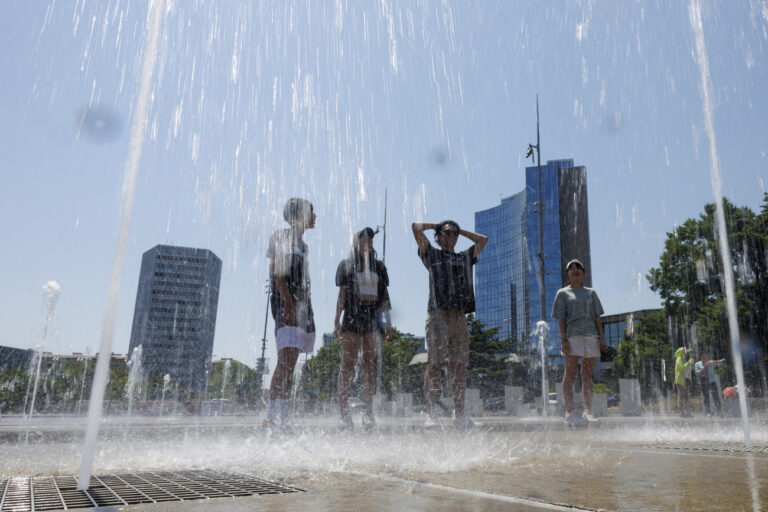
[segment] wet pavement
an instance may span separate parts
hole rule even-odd
[[[257,417],[227,417],[195,422],[185,417],[164,421],[143,420],[136,433],[115,419],[112,434],[104,435],[94,467],[97,475],[125,471],[152,471],[207,468],[248,474],[302,488],[303,493],[126,506],[121,509],[142,511],[199,510],[337,511],[598,510],[768,511],[768,422],[764,417],[751,419],[752,446],[747,450],[742,441],[740,419],[653,417],[616,417],[604,418],[599,428],[565,429],[560,418],[482,418],[483,426],[465,434],[448,428],[428,432],[420,428],[421,419],[382,419],[377,433],[339,432],[333,419],[299,419],[297,432],[292,435],[261,432]],[[0,475],[17,476],[78,473],[80,445],[46,436],[45,432],[76,431],[76,419],[40,418],[34,443],[0,442]],[[18,437],[20,425],[7,416],[0,425],[0,434]],[[110,441],[122,430],[124,442]]]

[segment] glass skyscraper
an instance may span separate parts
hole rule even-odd
[[[486,235],[489,239],[475,266],[476,315],[486,326],[499,328],[499,339],[511,339],[518,342],[525,339],[525,335],[529,330],[529,318],[528,277],[530,270],[527,242],[527,222],[526,195],[524,191],[502,200],[500,206],[475,213],[475,231]]]
[[[211,361],[214,337],[222,261],[209,250],[163,245],[158,245],[143,254],[128,357],[132,354],[135,347],[142,345],[142,367],[146,373],[157,372],[170,375],[172,382],[184,384],[191,391],[202,391],[205,383],[205,372]]]
[[[489,241],[476,266],[476,283],[477,317],[488,327],[498,327],[500,337],[516,340],[518,353],[538,352],[530,335],[541,318],[539,261],[538,166],[526,167],[526,186],[523,191],[502,200],[501,205],[475,213],[475,230],[489,237]],[[543,247],[544,261],[543,283],[545,294],[544,315],[550,329],[546,347],[551,355],[558,355],[560,351],[557,321],[550,316],[555,294],[566,282],[564,266],[571,258],[578,258],[591,273],[591,267],[585,166],[574,167],[572,159],[549,161],[541,167]],[[587,273],[583,285],[591,286],[591,274]]]

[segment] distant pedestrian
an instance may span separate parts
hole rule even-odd
[[[678,407],[680,416],[688,418],[693,416],[690,410],[689,400],[690,386],[686,378],[686,371],[690,371],[690,368],[693,363],[693,359],[684,360],[690,353],[690,349],[685,347],[680,347],[674,352],[675,360],[675,385],[677,389],[678,399]]]
[[[461,229],[455,221],[446,220],[439,223],[412,223],[412,229],[418,248],[418,254],[429,273],[429,295],[426,325],[426,339],[428,358],[424,381],[424,391],[427,413],[425,427],[438,427],[437,416],[434,407],[442,389],[442,366],[447,360],[450,372],[450,385],[454,403],[454,426],[463,430],[474,427],[474,423],[465,409],[466,367],[469,356],[469,333],[465,315],[475,311],[475,303],[472,268],[488,240],[486,236]],[[454,250],[460,234],[475,243],[467,249],[458,253]],[[434,248],[424,234],[429,228],[435,231],[435,239],[440,249]]]
[[[701,360],[695,363],[694,368],[696,374],[699,380],[699,385],[705,409],[705,413],[709,416],[716,414],[722,417],[722,409],[716,382],[716,378],[714,369],[725,361],[724,359],[716,360],[710,360],[709,355],[705,352],[701,354]],[[710,403],[710,392],[711,392],[715,410],[713,413]]]
[[[316,217],[311,202],[300,198],[290,198],[283,209],[283,217],[290,227],[276,230],[270,238],[267,255],[270,260],[270,296],[272,315],[275,321],[275,337],[278,353],[277,364],[271,380],[268,410],[264,422],[264,427],[291,430],[289,402],[295,365],[301,352],[312,352],[315,338],[315,327],[310,296],[310,284],[308,249],[301,236],[308,229],[314,228]]]
[[[604,311],[596,291],[581,284],[587,270],[579,260],[573,259],[567,263],[565,270],[570,284],[559,290],[556,295],[551,316],[558,319],[562,355],[566,358],[563,380],[563,394],[565,402],[565,424],[572,426],[580,426],[588,423],[595,424],[599,422],[592,411],[593,387],[593,374],[596,360],[600,357],[600,352],[607,349],[601,317]],[[574,385],[577,371],[581,359],[581,369],[582,393],[584,404],[583,412],[576,411],[574,404]]]
[[[338,264],[335,280],[339,290],[334,326],[334,335],[342,340],[342,356],[338,380],[338,398],[342,427],[350,430],[353,425],[349,408],[350,382],[357,358],[359,346],[362,340],[362,358],[361,362],[363,383],[362,398],[365,408],[362,419],[364,428],[371,429],[376,425],[373,410],[373,399],[375,391],[377,350],[380,338],[380,323],[388,332],[391,324],[390,313],[391,306],[388,291],[389,280],[385,264],[376,258],[376,253],[373,247],[374,230],[368,226],[354,235],[352,252],[349,257]],[[344,314],[341,322],[342,310]]]

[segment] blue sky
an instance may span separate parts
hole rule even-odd
[[[267,272],[266,245],[270,231],[280,226],[283,201],[296,194],[312,200],[318,215],[317,228],[304,236],[312,253],[313,298],[319,332],[331,330],[337,291],[333,280],[337,263],[348,252],[351,232],[383,222],[384,190],[389,194],[387,253],[394,321],[401,330],[423,335],[428,277],[417,257],[409,223],[451,218],[472,229],[475,213],[524,188],[525,149],[535,138],[535,96],[539,94],[543,159],[569,158],[587,167],[593,280],[608,314],[660,305],[642,276],[658,262],[666,233],[713,201],[709,152],[688,2],[515,2],[465,1],[210,2],[166,1],[150,109],[114,335],[113,352],[126,353],[142,252],[159,243],[209,248],[224,260],[214,354],[254,364],[262,336]],[[46,313],[41,287],[52,279],[63,287],[53,332],[44,349],[59,353],[97,348],[116,243],[122,183],[146,35],[147,5],[139,1],[17,2],[6,4],[0,27],[0,177],[0,272],[0,344],[28,348],[41,344]],[[768,181],[768,93],[768,6],[764,0],[720,4],[704,0],[701,5],[711,75],[715,131],[726,196],[737,204],[759,209]],[[94,112],[95,123],[80,127],[84,111]],[[275,357],[271,323],[267,356]]]

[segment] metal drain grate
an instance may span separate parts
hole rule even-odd
[[[301,492],[301,489],[283,485],[246,475],[209,471],[183,471],[179,472],[153,472],[92,476],[89,489],[85,491],[76,490],[77,483],[74,476],[15,478],[0,480],[0,512],[24,512],[91,508],[101,506],[118,506],[135,504],[208,499],[214,498]]]
[[[751,447],[746,447],[743,443],[735,442],[700,441],[698,442],[686,442],[660,443],[641,445],[645,448],[661,449],[682,450],[713,451],[721,452],[760,453],[768,454],[768,442],[752,442]]]

